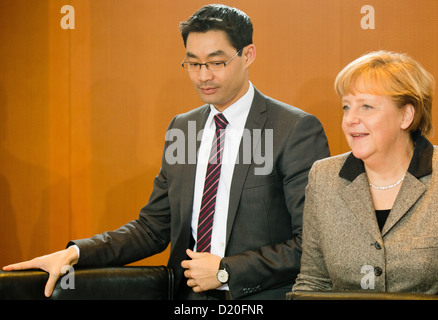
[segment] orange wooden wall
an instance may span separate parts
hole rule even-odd
[[[158,173],[165,131],[173,115],[186,111],[202,104],[180,63],[185,56],[178,24],[207,2],[195,0],[70,0],[0,0],[0,266],[64,248],[68,240],[86,237],[117,227],[135,218],[149,197],[154,176]],[[340,128],[341,108],[333,89],[334,78],[344,65],[367,51],[382,49],[405,52],[417,59],[438,79],[438,0],[237,0],[222,2],[242,9],[251,16],[255,28],[254,41],[257,48],[257,59],[251,70],[251,80],[256,87],[266,94],[315,114],[324,124],[333,155],[349,151]],[[60,23],[65,14],[60,11],[65,4],[75,8],[75,29],[64,30]],[[365,14],[360,12],[364,5],[372,5],[375,11],[375,29],[362,29],[361,20]],[[153,265],[166,263],[168,250],[161,254],[137,263]],[[434,125],[438,128],[437,119],[434,115]],[[438,144],[435,136],[432,141]]]

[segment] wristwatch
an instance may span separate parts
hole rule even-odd
[[[229,274],[223,265],[221,260],[220,264],[219,269],[216,276],[219,282],[223,283],[221,284],[226,284],[229,280]]]

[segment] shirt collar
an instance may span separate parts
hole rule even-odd
[[[418,130],[411,135],[415,145],[414,149],[414,153],[409,166],[408,172],[417,178],[417,179],[432,173],[432,159],[434,147]],[[350,153],[340,171],[339,176],[347,180],[352,181],[357,178],[360,174],[364,173],[365,169],[363,161],[357,158],[351,153]]]
[[[249,87],[247,92],[242,97],[227,108],[222,112],[228,121],[229,126],[233,127],[237,129],[240,128],[244,128],[246,121],[247,116],[251,107],[252,102],[254,97],[254,88],[250,81],[249,83]],[[208,123],[212,122],[213,117],[220,112],[212,105],[210,105],[210,113]]]

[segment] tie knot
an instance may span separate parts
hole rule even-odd
[[[216,122],[216,127],[219,129],[225,129],[228,123],[227,119],[225,117],[222,113],[218,113],[218,114],[214,116],[215,124]]]

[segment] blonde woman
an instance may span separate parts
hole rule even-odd
[[[438,150],[426,138],[432,131],[431,116],[432,96],[435,83],[433,77],[408,55],[380,51],[367,54],[352,62],[339,73],[335,82],[336,90],[342,100],[343,115],[342,128],[351,152],[316,162],[312,168],[306,193],[303,228],[303,250],[301,271],[292,290],[323,291],[357,291],[402,292],[438,294]]]

